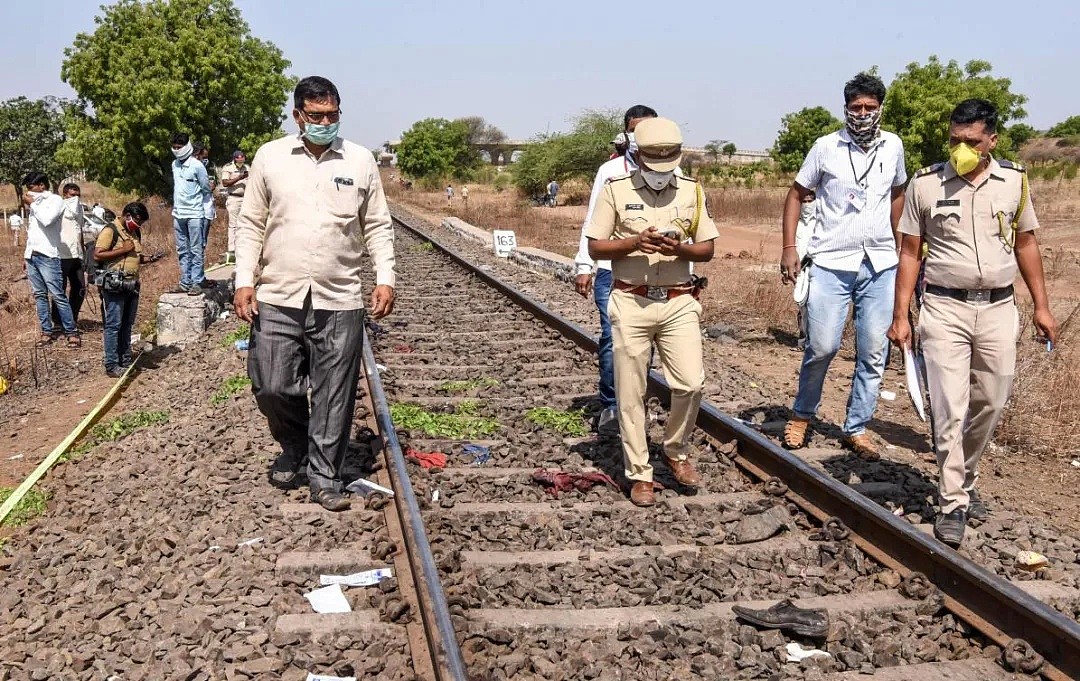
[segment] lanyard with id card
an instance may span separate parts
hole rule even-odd
[[[876,146],[872,155],[869,157],[865,171],[860,175],[856,170],[850,145],[849,144],[848,149],[849,161],[855,181],[856,187],[847,192],[846,199],[849,205],[857,212],[861,212],[866,205],[867,197],[867,178],[873,167],[880,145]]]

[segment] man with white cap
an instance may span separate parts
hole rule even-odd
[[[665,118],[649,118],[639,122],[635,130],[639,166],[635,171],[610,179],[602,191],[586,231],[590,257],[610,260],[614,282],[608,307],[613,332],[615,384],[626,476],[631,483],[630,501],[642,507],[655,504],[653,469],[649,462],[644,401],[650,352],[654,342],[671,390],[671,410],[663,440],[663,453],[674,478],[685,487],[696,488],[702,480],[689,460],[689,439],[699,409],[704,379],[700,324],[701,307],[691,272],[691,262],[708,262],[713,256],[717,229],[706,209],[704,192],[695,180],[675,175],[681,159],[682,136],[676,123]]]

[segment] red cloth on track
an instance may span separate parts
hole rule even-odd
[[[407,458],[416,461],[423,469],[438,468],[445,468],[448,460],[447,455],[441,452],[420,452],[407,447],[405,454]]]
[[[584,492],[597,485],[605,484],[616,490],[620,490],[617,484],[609,475],[598,471],[586,473],[574,472],[573,473],[559,470],[537,469],[532,475],[533,481],[545,487],[547,492],[557,498],[560,492],[569,491],[573,489]]]

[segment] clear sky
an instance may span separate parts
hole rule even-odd
[[[1080,11],[1075,0],[1006,1],[1001,0],[876,2],[851,0],[718,2],[551,0],[539,3],[516,0],[383,0],[376,2],[336,0],[236,0],[255,36],[274,42],[292,62],[291,75],[323,75],[335,81],[343,96],[342,134],[369,147],[396,137],[419,118],[480,115],[515,139],[567,128],[572,115],[586,108],[618,108],[641,102],[678,121],[689,144],[700,145],[711,139],[729,139],[742,149],[762,149],[772,144],[782,115],[808,105],[823,105],[839,115],[843,82],[860,70],[877,64],[886,83],[908,63],[936,54],[944,60],[986,59],[993,64],[995,76],[1012,78],[1014,91],[1028,95],[1028,123],[1042,130],[1080,111]],[[52,0],[44,4],[0,0],[0,25],[5,28],[0,46],[0,98],[74,94],[58,77],[64,51],[78,31],[90,31],[101,0]]]

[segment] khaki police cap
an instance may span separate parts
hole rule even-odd
[[[681,160],[681,152],[682,138],[680,130],[675,122],[664,118],[647,118],[636,125],[634,132],[635,140],[638,146],[640,163],[651,170],[661,172],[673,171],[679,164]]]

